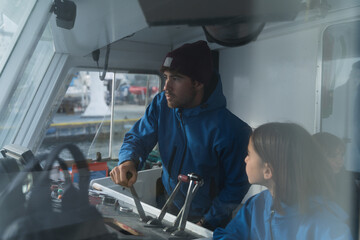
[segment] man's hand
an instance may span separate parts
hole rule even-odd
[[[196,224],[197,225],[207,228],[205,225],[205,218],[204,217],[200,219]]]
[[[110,176],[113,182],[122,186],[129,187],[130,187],[136,182],[137,178],[137,171],[135,167],[135,163],[132,161],[126,161],[116,167],[110,172]],[[129,175],[131,177],[128,179]]]

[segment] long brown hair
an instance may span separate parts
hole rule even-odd
[[[330,167],[323,154],[319,150],[312,137],[305,129],[298,125],[293,123],[267,123],[254,130],[252,138],[254,148],[263,162],[267,163],[271,166],[274,185],[274,199],[273,208],[282,214],[283,210],[280,203],[282,202],[288,205],[297,205],[303,213],[308,209],[308,201],[309,197],[317,195],[324,195],[329,196],[331,189],[328,182],[330,174]]]

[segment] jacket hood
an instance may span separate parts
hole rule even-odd
[[[194,108],[182,109],[182,112],[184,116],[195,116],[203,112],[210,111],[221,108],[225,108],[226,106],[226,99],[223,93],[221,79],[219,75],[217,73],[217,76],[218,80],[215,88],[206,101],[198,106]],[[178,112],[181,110],[177,107],[176,112]]]

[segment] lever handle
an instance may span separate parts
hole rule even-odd
[[[184,182],[188,183],[190,181],[189,177],[185,175],[179,174],[178,176],[178,180]]]
[[[193,181],[201,181],[202,179],[200,176],[194,173],[190,173],[189,175],[188,173],[188,178]]]

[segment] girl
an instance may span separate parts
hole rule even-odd
[[[324,157],[316,146],[312,137],[306,130],[296,124],[288,123],[269,123],[256,128],[251,137],[248,148],[248,154],[245,160],[248,179],[251,184],[261,184],[269,189],[250,198],[240,210],[234,219],[229,223],[225,229],[217,228],[213,235],[213,239],[259,239],[263,240],[284,239],[321,239],[325,240],[334,239],[352,239],[349,229],[345,223],[347,215],[334,203],[326,199],[330,194],[330,186],[328,182],[330,167]]]

